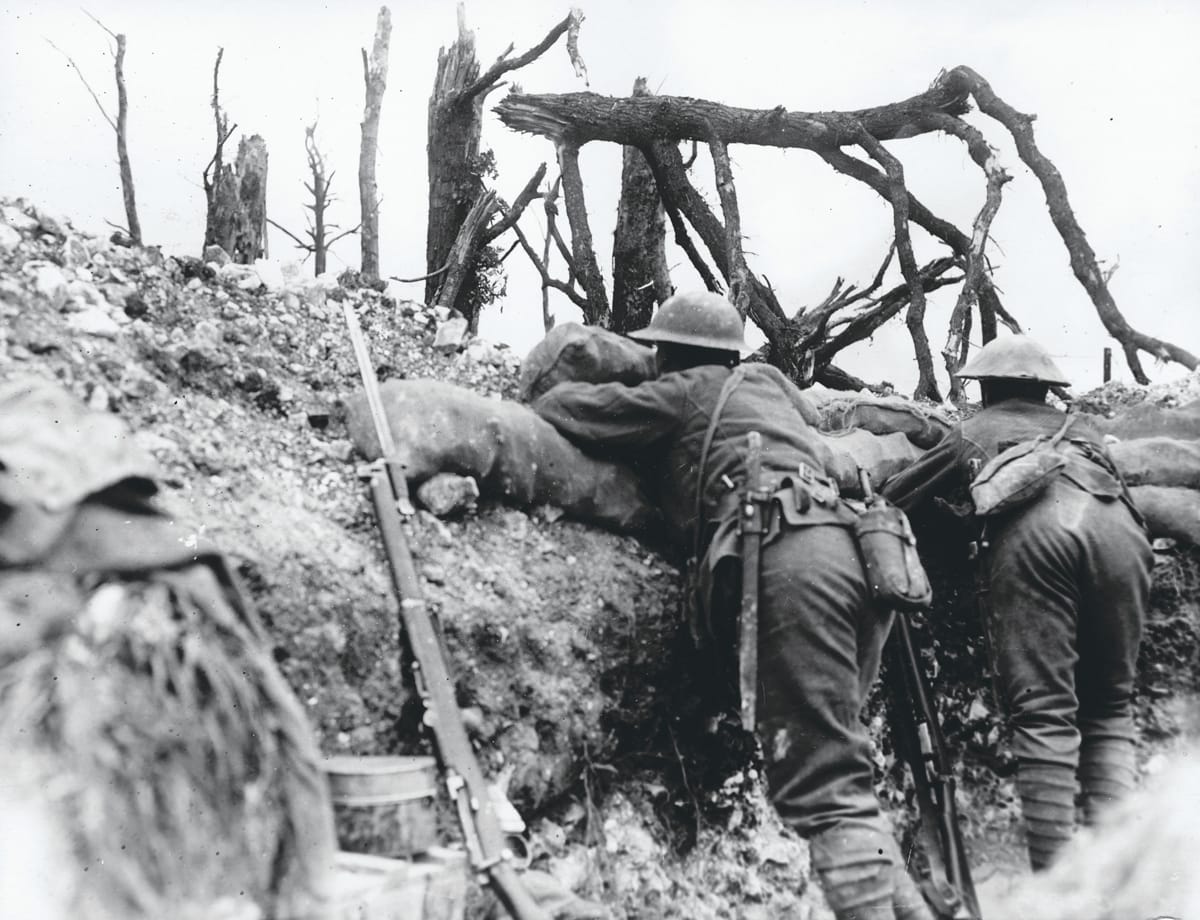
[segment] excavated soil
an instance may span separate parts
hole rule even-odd
[[[109,244],[21,203],[8,202],[0,218],[19,233],[0,237],[0,381],[30,373],[59,380],[95,408],[122,416],[161,465],[162,503],[233,556],[271,633],[276,661],[306,708],[326,754],[426,751],[397,636],[396,609],[356,458],[340,421],[338,401],[359,385],[340,310],[348,300],[363,321],[381,377],[434,377],[501,398],[514,395],[519,355],[475,341],[447,354],[433,349],[438,313],[396,295],[355,285],[260,284],[197,262]],[[421,512],[407,526],[418,570],[441,627],[480,755],[530,825],[532,863],[623,918],[826,917],[828,908],[809,882],[807,846],[780,826],[764,797],[749,738],[727,728],[708,731],[699,704],[707,674],[688,646],[679,611],[676,571],[654,547],[561,518],[556,509],[516,509],[483,501],[477,511],[449,521]],[[1003,722],[980,682],[987,660],[956,551],[931,542],[926,552],[940,587],[938,607],[918,625],[950,743],[961,765],[960,795],[966,836],[981,878],[1021,864],[1016,804],[1005,771]],[[1138,686],[1138,710],[1148,767],[1191,732],[1188,703],[1198,691],[1200,553],[1163,544],[1158,552],[1152,613]],[[865,716],[877,741],[878,790],[903,826],[912,816],[876,694]]]

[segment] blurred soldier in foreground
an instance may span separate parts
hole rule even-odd
[[[0,385],[0,776],[0,827],[23,828],[18,854],[0,849],[0,861],[21,868],[1,875],[0,917],[37,916],[91,920],[173,917],[234,919],[330,916],[335,845],[327,787],[306,715],[274,665],[266,638],[224,558],[155,506],[154,462],[139,450],[126,425],[109,413],[90,412],[58,386],[34,380]]]
[[[728,639],[740,594],[738,498],[747,481],[747,434],[756,430],[761,436],[761,490],[774,494],[762,543],[758,595],[758,729],[763,740],[771,797],[783,820],[811,841],[812,860],[838,920],[931,917],[906,870],[888,822],[874,797],[869,743],[858,715],[877,672],[891,617],[872,604],[852,533],[854,518],[827,474],[824,449],[809,428],[819,419],[813,406],[777,369],[764,364],[738,365],[744,344],[742,318],[724,297],[703,292],[674,295],[663,304],[648,327],[630,335],[657,345],[658,378],[637,385],[564,383],[534,402],[534,409],[575,443],[629,461],[656,483],[665,518],[679,546],[698,548],[698,601],[710,634]]]
[[[991,341],[963,368],[959,376],[980,379],[984,409],[954,429],[912,467],[885,483],[884,495],[910,513],[937,498],[956,502],[970,485],[975,522],[980,528],[980,596],[999,693],[1012,721],[1018,780],[1032,868],[1045,868],[1075,831],[1076,790],[1081,786],[1086,820],[1091,823],[1102,808],[1132,790],[1135,783],[1135,733],[1131,715],[1131,694],[1150,581],[1152,554],[1141,520],[1093,425],[1044,403],[1050,386],[1068,383],[1044,348],[1026,337],[1013,335]]]

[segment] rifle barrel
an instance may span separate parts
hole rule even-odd
[[[383,405],[378,382],[369,353],[364,335],[351,302],[347,299],[342,305],[352,344],[363,383],[369,409],[380,444],[381,456],[386,459],[394,455],[396,451],[396,444]]]

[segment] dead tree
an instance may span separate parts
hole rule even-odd
[[[624,332],[645,326],[650,320],[654,307],[670,296],[672,289],[666,262],[664,212],[653,174],[643,154],[635,146],[623,147],[621,186],[613,248],[613,300],[610,327],[613,331]],[[632,95],[649,95],[645,78],[639,77],[635,82]]]
[[[1195,369],[1198,360],[1190,352],[1132,328],[1117,308],[1092,250],[1071,209],[1062,176],[1035,145],[1031,117],[1012,110],[972,69],[962,67],[940,74],[928,90],[906,100],[859,111],[815,113],[741,109],[689,97],[605,97],[590,93],[551,95],[510,94],[495,110],[510,128],[547,137],[561,150],[595,140],[638,146],[652,170],[676,238],[712,290],[719,287],[686,229],[694,228],[739,308],[762,329],[768,341],[767,358],[804,384],[815,378],[838,386],[854,380],[830,363],[839,350],[870,335],[879,325],[904,309],[919,369],[918,396],[940,398],[924,316],[925,294],[933,288],[962,282],[942,355],[951,376],[967,357],[967,332],[975,312],[984,342],[994,337],[998,321],[1019,332],[1020,326],[1001,303],[987,265],[986,242],[1008,176],[980,131],[960,119],[973,102],[1012,134],[1020,157],[1042,184],[1051,218],[1066,246],[1074,274],[1087,291],[1106,330],[1123,345],[1134,378],[1145,383],[1139,351]],[[877,298],[883,270],[866,289],[845,288],[840,278],[823,304],[785,312],[774,291],[749,268],[743,255],[735,183],[726,148],[735,143],[813,150],[836,170],[868,185],[890,203],[895,241],[884,266],[896,255],[905,284]],[[985,200],[969,235],[930,211],[908,190],[901,161],[882,143],[938,130],[962,141],[985,176]],[[676,144],[685,139],[707,143],[712,151],[723,217],[718,217],[689,180]],[[908,230],[914,222],[950,248],[951,255],[918,265]],[[846,152],[850,147],[860,147],[866,160]]]
[[[306,230],[308,238],[306,241],[268,217],[267,222],[285,234],[302,250],[306,252],[306,261],[309,255],[314,257],[315,276],[320,276],[326,271],[328,250],[337,241],[360,230],[360,225],[329,236],[331,232],[339,229],[337,225],[327,222],[326,213],[331,203],[337,199],[330,193],[334,171],[327,172],[326,161],[317,144],[315,136],[317,121],[305,129],[305,146],[311,182],[304,185],[313,200],[304,207],[311,212]]]
[[[230,126],[228,116],[221,108],[219,101],[219,71],[224,49],[219,47],[213,70],[213,93],[211,101],[216,131],[215,152],[201,174],[207,202],[204,246],[219,245],[236,262],[248,264],[263,255],[266,224],[266,187],[268,156],[264,139],[257,134],[240,140],[235,164],[224,163],[224,147],[238,125]]]
[[[450,47],[439,51],[435,81],[428,108],[428,218],[426,256],[426,302],[443,304],[458,310],[474,324],[478,309],[488,297],[479,262],[487,249],[479,247],[479,237],[485,232],[490,219],[501,210],[499,200],[489,200],[484,180],[495,175],[491,153],[480,148],[483,105],[488,95],[500,86],[502,76],[537,59],[568,31],[577,28],[583,14],[573,10],[534,47],[517,57],[510,57],[512,45],[482,74],[475,53],[475,35],[467,28],[462,4],[458,9],[458,37]],[[476,234],[476,240],[459,238],[463,232]],[[476,253],[467,263],[459,261],[465,253]]]
[[[116,136],[118,163],[126,220],[126,229],[129,237],[135,245],[142,245],[142,234],[136,206],[135,191],[127,143],[128,103],[124,73],[124,64],[127,42],[125,34],[113,32],[89,12],[87,15],[114,40],[116,46],[110,49],[114,59],[114,67],[117,92],[117,115],[115,121],[97,96],[73,59],[51,42],[49,43],[64,56],[77,74]]]
[[[379,10],[373,47],[369,58],[366,49],[361,49],[365,88],[365,105],[361,131],[359,167],[359,182],[361,221],[361,275],[366,282],[379,280],[378,193],[376,178],[376,164],[381,106],[386,85],[391,22],[389,9],[384,5]]]

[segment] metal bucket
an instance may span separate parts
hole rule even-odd
[[[436,761],[431,757],[405,756],[340,756],[327,759],[323,766],[329,782],[339,843],[343,850],[397,858],[408,858],[427,851],[437,844],[435,801],[437,790]]]

